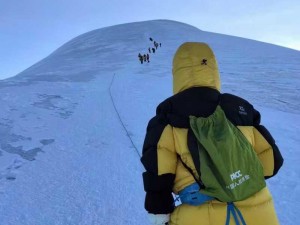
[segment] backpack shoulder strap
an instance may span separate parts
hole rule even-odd
[[[184,163],[184,162],[181,158],[179,154],[178,157],[179,159],[183,165],[190,173],[193,177],[197,184],[199,185],[200,189],[204,189],[205,187],[201,180],[202,179],[197,179],[192,170],[189,166],[188,167],[186,163]]]

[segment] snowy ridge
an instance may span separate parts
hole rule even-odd
[[[269,128],[281,149],[285,159],[284,167],[276,177],[269,182],[281,223],[287,225],[300,222],[297,216],[300,189],[299,180],[299,154],[300,138],[295,134],[300,127],[300,80],[300,52],[268,44],[235,37],[202,31],[189,25],[167,20],[159,20],[119,25],[100,29],[76,37],[36,64],[14,77],[0,82],[0,154],[0,224],[9,225],[56,224],[69,225],[94,224],[147,224],[147,218],[143,206],[144,194],[141,176],[143,169],[136,150],[141,150],[148,120],[154,115],[157,104],[172,94],[172,79],[171,70],[173,54],[181,43],[188,41],[196,41],[207,42],[213,49],[218,60],[221,73],[222,91],[239,95],[249,100],[262,114],[262,122]],[[150,63],[139,64],[138,52],[145,53],[150,45],[149,36],[163,44],[155,54],[150,53]]]

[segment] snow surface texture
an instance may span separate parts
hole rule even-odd
[[[148,120],[154,115],[156,106],[163,100],[172,95],[172,58],[179,45],[187,41],[207,42],[213,49],[218,60],[222,83],[222,91],[238,95],[250,101],[262,113],[262,123],[271,131],[285,159],[284,166],[276,177],[267,181],[275,199],[276,208],[282,225],[300,224],[298,213],[300,209],[299,153],[300,139],[298,134],[300,127],[300,52],[277,46],[245,39],[203,31],[188,25],[172,21],[158,20],[120,25],[92,31],[75,38],[41,61],[14,77],[0,82],[0,225],[107,225],[124,224],[133,225],[148,224],[147,215],[143,208],[144,194],[141,175],[144,170],[139,159]],[[150,63],[139,64],[138,53],[148,53],[148,47],[154,47],[149,37],[163,44],[155,53],[150,53]]]

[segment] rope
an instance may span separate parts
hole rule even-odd
[[[111,88],[113,84],[115,77],[115,72],[114,74],[109,87],[109,92],[112,103],[116,113],[117,113],[118,118],[122,126],[125,131],[128,138],[130,139],[131,143],[139,157],[140,159],[141,157],[141,155],[133,141],[129,133],[124,124],[118,111],[113,98],[112,95]]]

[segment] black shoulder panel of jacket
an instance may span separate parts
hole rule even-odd
[[[181,128],[189,128],[189,116],[192,115],[199,117],[206,117],[213,113],[219,101],[220,93],[216,90],[210,88],[204,87],[194,87],[181,92],[169,98],[160,105],[162,110],[164,108],[164,113],[166,117],[169,124],[174,127]]]
[[[225,93],[221,95],[220,105],[225,113],[227,118],[235,125],[238,126],[253,126],[254,110],[253,106],[247,101],[244,99],[234,95]]]
[[[147,127],[146,136],[144,141],[142,154],[141,161],[147,171],[156,174],[158,173],[157,156],[157,145],[159,141],[161,135],[163,131],[167,124],[167,123],[161,115],[156,115],[155,117],[151,119]]]
[[[216,109],[217,105],[221,106],[227,117],[234,125],[238,125],[251,126],[253,125],[255,111],[253,107],[249,102],[244,99],[234,95],[225,93],[226,94],[221,94],[216,90],[210,88],[204,87],[195,87],[186,90],[175,95],[169,98],[160,104],[157,112],[159,113],[163,112],[167,121],[171,126],[181,128],[189,128],[189,116],[192,115],[198,117],[207,117],[211,115]]]
[[[156,112],[156,116],[149,121],[147,128],[145,140],[143,146],[143,151],[141,161],[147,171],[143,173],[144,188],[146,192],[145,204],[145,208],[149,213],[160,214],[165,214],[173,212],[174,208],[174,200],[172,194],[172,189],[174,182],[175,174],[168,174],[158,175],[157,149],[157,145],[163,132],[163,131],[168,124],[167,113],[170,109],[170,103],[166,100],[158,106]]]

